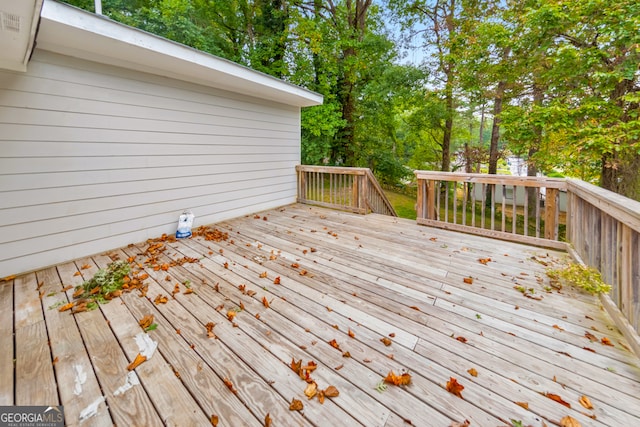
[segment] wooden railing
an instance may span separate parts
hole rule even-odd
[[[578,260],[599,270],[604,281],[612,287],[611,293],[600,297],[602,302],[635,351],[640,357],[640,225],[640,203],[614,193],[581,181],[535,177],[520,177],[496,175],[415,171],[418,183],[417,206],[417,223],[541,246],[567,250]]]
[[[296,169],[298,177],[298,202],[312,204],[337,209],[346,210],[362,214],[370,212],[393,216],[397,216],[396,212],[384,193],[372,172],[367,168],[331,167],[298,165]]]
[[[599,270],[604,281],[613,287],[608,297],[601,300],[611,314],[609,304],[615,304],[636,334],[640,333],[640,203],[612,192],[578,180],[567,180],[568,201],[567,240],[585,263]],[[626,337],[636,352],[640,357],[640,340],[636,337]],[[628,325],[612,316],[623,333]]]
[[[559,241],[564,237],[560,230],[564,223],[564,215],[562,211],[561,193],[566,192],[567,182],[563,179],[481,174],[416,171],[418,189],[416,210],[418,223],[428,225],[492,237],[561,249],[565,249],[565,244]]]

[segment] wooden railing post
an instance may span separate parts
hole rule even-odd
[[[422,179],[417,179],[417,193],[416,210],[417,218],[421,219],[425,217],[425,208],[426,184],[426,180]]]
[[[545,205],[545,217],[544,238],[551,240],[556,240],[558,236],[557,235],[558,224],[556,222],[557,212],[556,214],[558,194],[558,190],[554,188],[548,188],[546,192]]]
[[[425,219],[438,220],[438,213],[436,207],[436,196],[437,198],[436,189],[436,182],[433,180],[428,180],[426,186],[427,195],[426,200],[426,214]]]

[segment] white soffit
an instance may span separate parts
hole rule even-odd
[[[0,0],[0,69],[7,69],[15,71],[26,71],[26,65],[30,57],[32,50],[43,0]]]
[[[116,22],[103,16],[96,15],[74,7],[51,0],[45,0],[42,9],[40,27],[37,38],[37,48],[88,60],[132,69],[178,79],[299,107],[322,105],[323,97],[319,94],[223,59],[186,46]]]

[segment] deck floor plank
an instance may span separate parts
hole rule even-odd
[[[56,381],[52,363],[51,351],[40,296],[40,291],[35,273],[31,273],[15,279],[14,291],[15,295],[15,379],[16,383],[15,398],[15,405],[40,405],[55,406],[59,404],[59,400]]]
[[[8,280],[0,281],[0,347],[3,351],[0,351],[0,406],[10,406],[14,404],[14,343],[13,294],[14,278]]]
[[[362,425],[371,426],[446,425],[468,419],[472,425],[503,426],[514,420],[537,427],[558,424],[568,414],[585,426],[640,425],[640,364],[596,298],[571,289],[544,293],[546,265],[567,256],[560,252],[416,225],[413,221],[374,215],[359,215],[303,205],[292,205],[247,216],[212,225],[230,236],[224,241],[206,241],[201,237],[179,240],[164,239],[156,262],[167,263],[168,268],[153,267],[144,251],[159,240],[140,243],[17,278],[0,287],[0,317],[13,310],[18,362],[4,361],[4,370],[16,377],[15,390],[3,383],[5,396],[23,395],[33,382],[23,368],[34,360],[25,352],[29,345],[40,352],[40,371],[49,373],[67,413],[78,419],[78,410],[96,399],[103,399],[90,423],[129,425],[204,425],[216,414],[222,425],[262,426],[268,412],[276,425]],[[77,315],[46,309],[72,296],[59,291],[64,284],[77,285],[116,258],[134,260],[135,268],[149,274],[147,299],[130,292],[96,310]],[[142,331],[136,322],[146,314],[154,314],[157,328],[147,333],[159,343],[156,355],[135,370],[141,384],[116,397],[113,393],[125,382],[126,366],[139,350],[133,338]],[[312,376],[320,388],[333,384],[341,395],[322,404],[304,397],[305,383],[290,368],[291,359],[318,363]],[[412,373],[412,384],[406,387],[387,386],[384,393],[376,389],[389,371]],[[69,368],[80,362],[90,374],[77,403],[73,402],[74,372]],[[446,382],[453,377],[465,386],[462,399],[446,391]],[[534,288],[542,300],[529,299],[513,288],[517,285]],[[586,331],[615,343],[615,347],[589,341]],[[541,394],[554,392],[572,405],[570,409]],[[292,397],[304,401],[303,412],[288,410]],[[594,410],[586,410],[577,402],[584,394],[594,403]],[[205,323],[214,321],[216,338],[207,338]],[[152,303],[157,294],[170,296],[166,305]],[[0,330],[0,338],[10,339],[14,326]],[[228,309],[238,312],[233,322],[226,319]],[[475,278],[471,286],[461,280],[469,275]],[[225,385],[225,378],[232,381],[236,394]],[[380,341],[382,336],[392,339],[389,347]],[[171,298],[176,283],[181,291]],[[194,292],[185,294],[187,282]],[[515,402],[528,402],[528,410]],[[492,258],[485,266],[478,260]]]

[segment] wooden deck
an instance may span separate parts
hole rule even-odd
[[[176,241],[155,242],[157,259],[149,261],[149,242],[21,276],[0,285],[0,405],[64,405],[67,424],[99,426],[210,425],[212,414],[219,418],[219,426],[261,426],[268,414],[275,426],[444,426],[468,420],[471,426],[553,425],[570,415],[583,426],[640,426],[640,364],[596,298],[568,289],[546,293],[545,265],[567,255],[562,253],[416,225],[413,221],[375,215],[361,216],[298,204],[213,225],[229,235],[227,240],[206,240],[202,237]],[[62,291],[66,285],[78,285],[115,259],[131,259],[135,269],[149,275],[147,298],[129,292],[94,311],[73,314],[52,308],[69,299],[73,290]],[[290,367],[292,359],[318,363],[311,375],[321,390],[334,385],[340,394],[323,402],[305,397],[306,384]],[[153,356],[130,373],[126,368],[140,351],[142,331],[137,321],[152,313],[158,328],[146,333],[158,346]],[[382,385],[382,380],[391,371],[412,374],[410,386]],[[464,387],[459,398],[445,389],[451,377]],[[535,289],[532,300],[513,288],[518,285]],[[304,403],[302,412],[288,410],[293,397]],[[206,323],[214,322],[214,338],[207,337]],[[153,303],[158,293],[169,297],[166,304]],[[594,409],[584,408],[578,401],[586,395]],[[236,313],[232,322],[227,319],[229,309]],[[171,297],[177,283],[180,292]],[[551,399],[555,395],[567,405]]]

